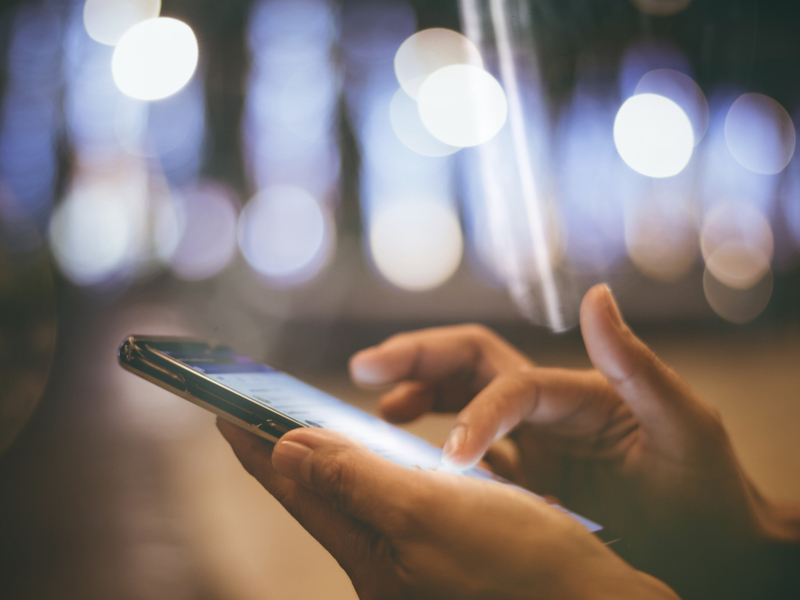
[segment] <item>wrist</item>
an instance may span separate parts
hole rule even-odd
[[[562,597],[572,600],[681,600],[674,590],[664,582],[651,575],[636,569],[608,550],[609,556],[604,560],[598,560],[582,565],[579,573],[573,573],[565,587],[570,591]]]

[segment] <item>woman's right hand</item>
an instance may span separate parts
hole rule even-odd
[[[701,401],[625,324],[607,286],[597,286],[588,292],[581,307],[581,329],[594,370],[580,371],[538,367],[491,331],[476,325],[432,329],[400,334],[353,356],[350,372],[357,383],[366,386],[394,384],[394,388],[382,397],[380,408],[386,419],[403,423],[428,412],[459,412],[445,449],[445,459],[455,466],[466,467],[480,460],[496,439],[510,435],[488,459],[502,473],[538,493],[557,496],[568,507],[625,536],[635,546],[635,565],[664,579],[678,591],[701,598],[723,595],[722,581],[729,581],[735,593],[748,583],[737,577],[753,569],[762,549],[776,542],[793,540],[796,533],[787,530],[744,475],[716,410]]]

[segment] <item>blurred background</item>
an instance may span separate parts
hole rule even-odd
[[[212,337],[371,411],[375,395],[354,390],[346,378],[347,357],[401,330],[471,321],[489,324],[543,365],[589,366],[576,326],[580,297],[593,283],[608,281],[635,330],[707,399],[721,410],[745,466],[768,495],[800,501],[800,160],[795,151],[800,112],[800,4],[761,0],[4,0],[0,13],[0,598],[354,598],[349,581],[333,560],[242,470],[205,412],[119,369],[116,347],[131,332]],[[408,428],[434,442],[444,441],[452,416],[426,417]]]

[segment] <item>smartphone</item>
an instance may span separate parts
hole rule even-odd
[[[350,435],[386,459],[406,467],[426,469],[441,468],[441,450],[405,431],[323,392],[287,374],[237,354],[230,347],[188,338],[129,336],[119,348],[119,361],[123,368],[208,410],[274,443],[286,432],[301,427],[324,427]],[[556,505],[552,505],[568,514],[617,550],[621,540],[596,523]],[[482,468],[475,467],[462,472],[466,476],[510,485],[514,484]]]

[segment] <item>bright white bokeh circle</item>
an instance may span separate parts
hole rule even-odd
[[[389,115],[392,128],[395,134],[406,147],[423,156],[435,157],[444,156],[457,152],[461,148],[446,144],[435,138],[425,127],[421,120],[416,102],[405,92],[403,88],[399,88],[391,100],[389,107]]]
[[[451,65],[460,64],[472,65],[479,68],[484,66],[479,50],[469,39],[456,31],[440,28],[433,28],[418,32],[408,38],[399,48],[394,59],[395,74],[401,86],[411,98],[417,99],[420,88],[428,76],[440,69]]]
[[[479,67],[459,64],[445,67],[435,72],[426,79],[420,88],[417,98],[419,114],[426,129],[438,140],[449,145],[459,147],[470,147],[484,143],[496,135],[506,122],[508,110],[506,96],[499,82],[490,74]]]
[[[770,97],[755,93],[740,95],[729,110],[725,120],[725,139],[731,153],[742,166],[755,173],[768,175],[780,173],[788,164],[794,153],[796,142],[796,135],[792,119],[784,107]]]
[[[197,66],[199,53],[197,40],[191,28],[187,24],[172,18],[161,17],[140,22],[129,29],[118,42],[112,57],[112,71],[114,80],[118,88],[128,96],[141,100],[155,100],[167,97],[177,92],[187,84],[193,75]]]
[[[460,264],[463,250],[463,238],[459,221],[455,211],[452,207],[439,202],[421,200],[394,201],[379,211],[371,220],[369,235],[370,250],[377,269],[388,281],[399,288],[411,291],[422,291],[436,288],[451,277]]]
[[[316,199],[306,191],[296,186],[284,185],[275,185],[261,191],[246,205],[239,218],[238,233],[239,247],[250,266],[258,272],[272,279],[289,283],[298,283],[313,277],[326,262],[332,247],[332,226],[328,215]]]
[[[116,45],[125,32],[138,23],[150,19],[158,17],[161,7],[161,0],[86,0],[83,12],[84,25],[89,36],[96,41],[108,45]]]
[[[635,94],[656,94],[667,98],[678,104],[688,117],[693,127],[694,141],[695,146],[702,140],[708,128],[709,120],[709,109],[707,100],[701,89],[692,78],[676,70],[663,68],[647,72],[639,81],[635,89]]]
[[[107,187],[95,187],[87,186],[79,188],[69,196],[56,208],[50,221],[49,234],[50,243],[55,259],[62,271],[70,280],[79,285],[96,285],[112,277],[127,264],[133,235],[130,214],[125,204],[109,194]]]
[[[671,177],[681,172],[687,165],[691,157],[694,145],[694,136],[691,122],[683,110],[673,101],[657,94],[638,94],[628,99],[619,110],[615,119],[613,133],[616,147],[623,160],[634,170],[643,175],[655,178]]]

